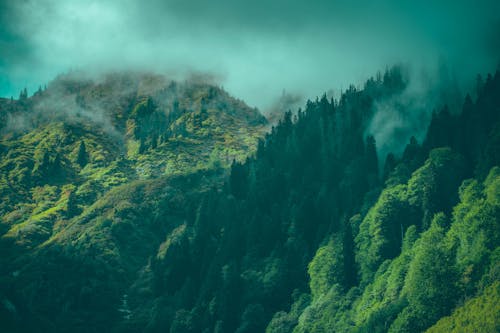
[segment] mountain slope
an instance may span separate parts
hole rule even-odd
[[[146,242],[154,247],[161,243],[158,237],[182,222],[188,210],[186,203],[219,182],[233,159],[243,160],[254,151],[267,126],[267,121],[258,111],[231,97],[220,88],[197,81],[175,82],[158,75],[129,73],[111,74],[101,78],[86,78],[79,74],[73,73],[58,77],[45,89],[28,98],[23,94],[19,100],[2,99],[0,103],[1,131],[0,151],[1,249],[2,302],[13,305],[1,317],[46,317],[51,325],[36,321],[44,330],[53,331],[57,326],[58,306],[63,306],[49,289],[57,286],[54,281],[61,278],[59,285],[67,285],[68,280],[77,280],[78,272],[91,271],[93,266],[86,258],[96,251],[104,256],[92,258],[113,270],[104,270],[117,279],[131,279],[123,274],[125,269],[134,273],[147,262],[146,248],[133,252]],[[171,207],[182,204],[178,212],[153,212],[158,202],[169,202]],[[63,261],[68,268],[67,275],[49,271],[47,267],[58,267]],[[174,220],[160,227],[156,214],[168,216]],[[91,284],[106,284],[101,270]],[[13,294],[8,290],[20,285],[23,292]],[[115,214],[123,221],[112,226],[108,222],[115,219]],[[184,200],[189,188],[193,188],[190,199]],[[40,280],[32,281],[32,276],[45,276]],[[34,296],[26,300],[26,291]],[[71,301],[61,300],[68,307]],[[110,311],[103,313],[106,321]],[[41,306],[40,299],[48,301]],[[145,207],[139,212],[141,202]],[[111,297],[109,291],[102,294]],[[54,253],[58,254],[53,262]]]
[[[122,137],[121,151],[108,143],[97,161],[112,161],[100,167],[92,152],[102,135],[113,141],[113,136],[88,129],[84,142],[91,162],[86,161],[80,139],[73,142],[70,169],[60,157],[62,169],[43,186],[24,185],[34,201],[20,204],[13,196],[15,209],[3,214],[2,258],[0,315],[11,331],[222,332],[418,332],[456,327],[460,313],[468,317],[472,329],[497,329],[496,308],[486,309],[481,305],[498,303],[500,220],[500,161],[498,129],[500,124],[500,73],[488,77],[475,98],[466,97],[462,109],[449,111],[444,105],[433,116],[421,145],[413,136],[400,156],[390,153],[382,164],[374,138],[368,133],[377,105],[405,93],[408,84],[400,68],[394,68],[375,79],[369,79],[363,89],[349,88],[337,101],[323,97],[307,103],[305,111],[290,112],[258,143],[254,157],[235,159],[228,174],[216,167],[220,162],[176,172],[168,170],[170,144],[189,150],[188,140],[210,141],[216,134],[204,136],[194,112],[181,113],[172,123],[155,112],[166,98],[137,98],[122,118],[117,110],[110,123]],[[10,153],[4,177],[17,184],[6,171],[28,169],[33,177],[58,165],[56,155],[40,156],[41,167],[27,167],[30,154]],[[259,133],[263,125],[250,109],[236,117],[253,133]],[[4,140],[6,148],[15,141],[21,149],[26,147],[30,134],[44,127],[39,125],[29,133]],[[155,160],[169,176],[164,176],[144,166]],[[62,139],[47,133],[37,136],[52,142]],[[197,99],[196,94],[186,92],[184,104]],[[169,124],[167,132],[156,127],[164,121]],[[249,134],[231,131],[236,138]],[[148,90],[147,84],[133,91]],[[159,137],[168,133],[168,143]]]
[[[232,98],[219,88],[204,84],[187,82],[180,84],[168,81],[160,76],[132,74],[114,74],[95,82],[72,75],[62,76],[50,84],[48,89],[38,92],[32,97],[17,101],[3,100],[0,106],[0,113],[4,119],[3,139],[0,143],[2,161],[0,171],[0,195],[2,202],[0,209],[10,225],[56,212],[60,209],[70,192],[77,203],[87,205],[112,187],[137,179],[191,173],[199,170],[228,166],[234,158],[242,160],[255,149],[257,141],[265,131],[266,120],[255,110]]]

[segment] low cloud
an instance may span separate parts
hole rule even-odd
[[[367,76],[391,64],[403,61],[425,68],[432,67],[441,56],[461,78],[494,69],[498,60],[500,3],[493,0],[432,1],[419,3],[391,0],[383,2],[370,0],[354,4],[348,0],[301,2],[256,0],[252,2],[223,0],[209,2],[200,0],[188,1],[173,0],[163,1],[114,0],[96,1],[29,0],[19,1],[10,0],[0,3],[1,30],[0,95],[17,97],[19,90],[27,85],[31,92],[60,73],[73,69],[98,72],[128,69],[153,71],[181,77],[193,72],[212,73],[230,93],[263,110],[270,109],[284,88],[311,98],[331,89],[346,88],[350,83],[361,84]]]
[[[290,93],[283,90],[281,95],[275,102],[271,104],[269,108],[262,111],[266,117],[270,122],[270,124],[274,124],[280,119],[281,119],[284,113],[290,111],[295,112],[304,105],[305,96],[298,93]]]
[[[406,88],[400,93],[378,101],[374,102],[374,115],[369,124],[366,133],[374,136],[380,156],[383,160],[388,152],[401,154],[413,135],[422,144],[433,111],[438,111],[446,105],[454,113],[460,113],[466,92],[471,88],[469,84],[461,90],[457,79],[443,62],[442,63],[428,71],[407,65],[403,67],[407,83]]]

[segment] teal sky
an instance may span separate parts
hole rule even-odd
[[[393,0],[369,1],[304,1],[264,0],[243,1],[233,0],[205,1],[168,0],[163,1],[115,0],[94,1],[30,0],[0,1],[0,96],[17,97],[20,89],[26,86],[31,92],[39,86],[47,83],[59,73],[74,69],[97,73],[105,71],[128,69],[162,72],[178,78],[198,71],[210,74],[232,94],[264,110],[270,107],[283,90],[301,96],[311,98],[326,91],[337,91],[351,83],[360,84],[368,75],[395,63],[404,63],[419,71],[426,70],[431,76],[439,62],[446,62],[459,79],[473,76],[477,73],[494,70],[500,58],[500,0],[470,1],[448,1],[444,0],[424,1]]]

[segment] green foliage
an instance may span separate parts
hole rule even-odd
[[[458,201],[456,194],[458,187],[463,179],[464,175],[464,163],[463,159],[460,155],[448,148],[438,148],[431,151],[428,158],[423,166],[414,173],[408,183],[408,201],[414,206],[420,206],[423,214],[422,226],[425,230],[429,225],[434,214],[441,211],[449,213],[454,204]]]
[[[469,300],[463,305],[455,310],[452,315],[441,319],[433,326],[425,332],[429,333],[448,332],[452,333],[467,332],[498,332],[500,329],[500,282],[496,281],[493,285],[489,286],[481,295]]]
[[[463,174],[462,167],[463,162],[460,156],[447,148],[432,150],[423,166],[413,173],[407,184],[390,186],[383,190],[375,205],[370,209],[360,226],[359,232],[355,239],[358,249],[356,259],[360,268],[361,281],[369,281],[379,266],[384,260],[393,258],[400,253],[405,230],[413,224],[425,229],[430,225],[427,221],[431,215],[439,211],[450,211],[457,197],[448,193],[455,193]]]
[[[406,199],[406,185],[398,185],[398,186],[386,189],[382,192],[376,204],[370,210],[364,219],[360,226],[359,232],[356,238],[356,244],[358,249],[356,259],[360,267],[361,281],[369,281],[380,264],[386,259],[394,258],[398,254],[401,249],[402,239],[404,229],[408,227],[407,223],[412,221],[408,219],[409,211],[409,206]]]
[[[308,266],[308,272],[310,277],[310,281],[309,283],[313,299],[317,299],[327,293],[330,288],[335,284],[343,285],[345,283],[344,279],[343,254],[342,240],[338,239],[331,239],[328,244],[319,248],[314,257]]]
[[[66,215],[67,219],[75,216],[79,214],[81,211],[79,207],[77,202],[78,200],[74,189],[68,189],[69,194],[67,194]]]
[[[88,157],[84,141],[82,140],[80,143],[78,150],[76,162],[78,164],[83,168],[88,162]]]
[[[346,331],[350,325],[349,319],[345,317],[348,313],[345,311],[350,307],[353,297],[354,292],[344,296],[338,285],[334,285],[327,293],[317,300],[311,303],[302,313],[299,318],[298,324],[293,331],[294,333],[317,332],[327,332]]]
[[[451,227],[448,236],[450,242],[456,249],[456,254],[457,266],[462,273],[461,283],[465,296],[475,292],[479,279],[485,272],[490,255],[500,243],[499,225],[500,207],[498,187],[500,177],[497,166],[491,170],[489,175],[483,185],[475,180],[467,181],[460,187],[460,193],[461,203],[454,208],[453,217],[454,222]]]
[[[235,333],[243,333],[262,332],[265,327],[266,322],[264,320],[264,308],[259,304],[249,304],[245,309],[242,316],[241,320],[241,324]]]
[[[378,268],[372,283],[366,286],[362,294],[353,308],[353,319],[359,332],[382,332],[387,331],[391,323],[399,313],[407,304],[407,299],[402,293],[409,266],[414,254],[413,246],[418,236],[417,235],[415,226],[410,226],[405,235],[403,243],[403,249],[401,255],[391,261],[387,261]]]
[[[434,217],[430,228],[422,234],[421,238],[415,244],[414,256],[411,261],[405,281],[403,292],[409,302],[408,309],[400,314],[391,329],[395,331],[421,331],[449,312],[456,300],[458,290],[457,283],[458,276],[454,266],[452,253],[444,240],[445,236],[444,228],[447,224],[445,214],[439,214]]]
[[[444,112],[435,115],[422,146],[412,137],[401,156],[388,157],[381,187],[376,144],[367,131],[377,106],[405,90],[404,74],[398,67],[367,81],[363,90],[351,86],[336,101],[323,95],[295,114],[289,112],[264,136],[265,118],[219,88],[196,82],[176,83],[155,75],[113,74],[96,83],[62,75],[43,93],[20,102],[0,100],[0,120],[7,119],[6,112],[26,118],[33,127],[4,133],[0,143],[0,322],[12,331],[235,332],[420,332],[437,323],[436,330],[498,330],[498,282],[500,278],[500,177],[497,139],[500,74],[490,77],[478,93],[477,101],[467,98],[461,115]]]
[[[175,317],[170,328],[170,333],[193,333],[198,331],[194,322],[193,315],[188,311],[182,309],[176,312]]]
[[[294,301],[289,312],[280,311],[275,314],[269,323],[266,329],[266,333],[286,333],[291,332],[298,323],[299,316],[310,303],[311,302],[310,295],[306,294],[302,294],[296,289],[292,295]]]

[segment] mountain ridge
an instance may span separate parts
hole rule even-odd
[[[37,331],[198,332],[411,332],[424,331],[435,324],[449,327],[458,320],[452,311],[472,318],[482,303],[494,304],[498,297],[498,213],[500,208],[498,139],[500,73],[488,77],[475,100],[466,96],[461,113],[451,113],[445,108],[433,114],[422,144],[412,137],[400,156],[389,153],[381,164],[374,137],[366,134],[378,100],[403,93],[407,83],[397,66],[358,90],[352,86],[337,100],[322,97],[307,103],[305,109],[287,113],[264,135],[267,124],[248,107],[236,112],[219,113],[225,133],[233,131],[231,140],[217,132],[217,126],[207,122],[216,110],[239,105],[237,100],[218,99],[202,102],[211,89],[187,88],[177,106],[166,97],[173,89],[135,98],[124,112],[111,108],[125,149],[107,148],[101,137],[113,138],[106,131],[76,126],[85,140],[69,138],[73,124],[59,122],[2,140],[2,197],[9,197],[9,186],[23,185],[21,196],[3,204],[1,247],[5,255],[1,260],[0,316],[11,331]],[[168,171],[168,162],[184,151],[198,157],[208,157],[193,148],[215,137],[225,150],[198,167],[196,157],[168,172],[156,172],[153,162],[161,162],[159,169]],[[92,104],[93,89],[75,101],[83,109]],[[55,146],[60,142],[71,142],[66,154],[41,148]],[[172,120],[158,112],[168,106],[177,116]],[[25,147],[41,145],[34,160]],[[484,326],[492,332],[499,322],[493,317]],[[254,131],[241,133],[238,124],[243,124]],[[499,314],[494,308],[484,316]],[[169,148],[175,157],[164,154]],[[470,133],[466,139],[458,133]]]

